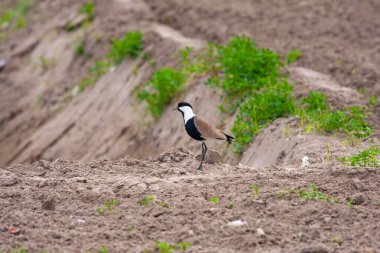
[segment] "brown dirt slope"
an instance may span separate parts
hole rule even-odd
[[[22,246],[36,252],[46,248],[50,252],[78,252],[86,249],[95,250],[105,246],[112,252],[153,252],[155,241],[175,243],[186,241],[193,243],[188,252],[362,252],[377,252],[380,248],[380,210],[380,170],[344,168],[336,166],[313,166],[306,169],[272,166],[261,168],[238,167],[206,164],[203,172],[195,171],[198,163],[189,151],[179,148],[162,154],[154,160],[139,160],[128,158],[115,161],[105,160],[88,163],[71,162],[59,159],[53,162],[40,161],[31,165],[17,165],[0,168],[0,250]],[[330,203],[326,201],[305,201],[292,194],[284,194],[286,190],[307,188],[308,184],[315,184],[323,194],[327,194],[340,203]],[[120,203],[102,216],[96,210],[112,197]],[[157,199],[148,206],[143,206],[138,203],[146,195],[153,195]],[[258,185],[261,192],[257,196],[250,186]],[[227,224],[241,219],[242,226],[232,226]],[[220,198],[218,203],[209,202],[211,197]],[[347,204],[347,199],[354,199],[352,207]]]
[[[78,19],[78,10],[85,1],[54,1],[40,0],[27,17],[27,28],[9,36],[0,47],[0,59],[6,59],[7,65],[0,73],[0,164],[13,164],[21,162],[32,162],[40,159],[53,160],[59,158],[84,161],[107,158],[116,159],[128,154],[135,157],[151,157],[171,147],[185,145],[192,150],[199,148],[197,143],[192,144],[183,130],[180,116],[167,112],[156,122],[157,128],[147,129],[150,118],[143,110],[143,106],[134,97],[134,88],[145,82],[154,69],[148,62],[128,60],[106,75],[96,83],[94,88],[89,88],[79,95],[75,91],[75,84],[85,76],[88,68],[107,54],[107,49],[112,38],[119,37],[128,31],[139,30],[145,34],[144,44],[146,52],[157,62],[156,66],[173,65],[172,54],[185,45],[198,47],[206,41],[226,42],[232,35],[245,34],[256,40],[260,46],[265,46],[284,54],[291,49],[299,49],[304,52],[297,65],[326,74],[341,85],[351,88],[365,87],[368,95],[379,95],[380,83],[379,64],[379,2],[374,0],[353,2],[339,1],[254,1],[240,0],[231,2],[210,0],[195,1],[175,0],[152,1],[132,0],[94,1],[97,7],[95,19],[91,26],[70,33],[61,29],[66,23]],[[182,98],[198,105],[197,112],[212,123],[229,131],[232,121],[215,108],[219,103],[219,95],[205,86],[203,80],[194,80],[182,95],[173,99],[173,104]],[[342,103],[351,103],[358,96],[341,87],[337,90],[330,90],[329,96],[343,97]],[[88,57],[76,57],[73,48],[81,40],[85,41]],[[379,105],[374,109],[373,126],[380,127]],[[226,160],[237,163],[239,159],[230,154]],[[358,102],[363,103],[367,97],[361,96]],[[168,121],[173,122],[173,127],[167,128]]]

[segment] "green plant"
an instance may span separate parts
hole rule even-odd
[[[171,244],[163,242],[156,242],[155,245],[155,249],[159,250],[160,253],[171,253],[175,251],[177,251],[186,252],[189,247],[192,246],[192,243],[188,242],[180,242],[177,244]]]
[[[310,183],[307,189],[297,189],[285,190],[281,190],[276,193],[277,198],[284,198],[288,196],[296,196],[301,199],[305,201],[314,200],[321,200],[326,201],[332,203],[339,203],[339,201],[333,199],[333,197],[325,194],[320,191],[319,190],[316,185]]]
[[[380,168],[380,149],[378,146],[372,145],[371,147],[351,156],[338,158],[338,160],[342,162],[343,164],[347,164],[351,166],[370,167]]]
[[[258,185],[251,185],[250,187],[254,192],[252,196],[253,199],[256,199],[260,197],[260,189]]]
[[[226,207],[229,209],[233,209],[235,206],[235,204],[233,203],[229,203]]]
[[[330,144],[326,144],[327,156],[327,161],[330,161],[331,159],[331,149]]]
[[[219,202],[219,198],[215,197],[211,197],[210,200],[210,202],[214,203],[218,203]]]
[[[112,208],[113,207],[119,204],[119,202],[115,199],[110,199],[105,201],[104,206],[107,207],[107,208],[109,212]]]
[[[143,206],[147,207],[151,206],[152,202],[154,202],[156,198],[154,196],[150,195],[147,195],[143,197],[138,203]]]
[[[314,128],[318,131],[321,131],[326,133],[341,132],[357,138],[363,138],[368,136],[372,133],[372,129],[366,121],[366,109],[356,106],[352,106],[342,110],[332,110],[326,100],[328,96],[318,91],[311,91],[308,96],[301,101],[301,105],[297,109],[297,114],[301,119],[301,126],[306,122],[309,124],[310,128]]]
[[[342,239],[341,239],[338,237],[333,236],[333,237],[330,238],[330,241],[333,243],[340,245],[343,243]]]
[[[213,87],[217,87],[222,90],[226,101],[230,103],[230,106],[220,108],[226,112],[231,112],[238,111],[236,119],[232,128],[232,132],[235,136],[234,147],[235,151],[241,153],[247,144],[251,142],[254,135],[258,134],[261,129],[269,124],[277,118],[292,114],[294,113],[294,101],[292,93],[292,86],[288,84],[286,78],[281,72],[281,67],[284,65],[277,54],[269,49],[257,47],[254,41],[247,37],[234,37],[225,45],[211,45],[203,53],[198,61],[198,68],[206,72],[209,76],[207,83]],[[189,60],[185,53],[183,62],[194,62],[194,60]]]
[[[24,17],[27,12],[31,7],[33,5],[33,1],[29,0],[18,0],[16,5],[15,8],[7,11],[0,17],[0,27],[4,28],[8,26],[8,29],[12,29],[14,28],[21,29],[25,27],[25,21]]]
[[[83,4],[79,11],[79,13],[85,14],[86,16],[86,21],[91,22],[95,17],[95,6],[93,2],[88,2],[84,4]]]
[[[109,55],[108,55],[110,59],[113,63],[118,64],[124,60],[127,56],[132,57],[138,57],[141,53],[143,47],[142,44],[142,38],[143,36],[141,32],[127,32],[122,38],[113,40]]]
[[[104,207],[97,208],[96,211],[97,211],[99,215],[105,215],[106,211],[110,212],[114,206],[116,206],[120,203],[115,199],[111,198],[111,199],[106,200],[103,206]]]
[[[300,198],[307,201],[310,200],[324,200],[328,202],[334,202],[332,196],[324,194],[321,192],[319,190],[316,185],[310,183],[307,190],[301,189],[300,191],[299,189],[297,193],[299,197]]]
[[[88,75],[80,81],[79,82],[77,86],[78,86],[80,92],[82,92],[85,88],[89,86],[93,86],[99,78],[105,74],[109,69],[112,65],[109,61],[97,61],[93,66],[88,69]]]
[[[12,249],[8,252],[11,253],[28,253],[28,250],[23,248],[19,248],[17,249]]]
[[[45,71],[55,66],[56,62],[57,61],[53,58],[48,58],[44,56],[40,56],[39,58],[42,69],[46,70]]]
[[[108,250],[106,246],[104,246],[97,252],[102,253],[108,253]]]
[[[368,103],[369,105],[374,107],[375,106],[378,104],[378,100],[376,96],[372,96],[368,98]]]
[[[99,215],[104,215],[105,213],[105,208],[101,207],[99,208],[97,208],[96,211],[97,211]]]
[[[185,81],[185,77],[183,73],[177,71],[172,68],[162,68],[154,73],[144,89],[138,92],[138,98],[142,101],[146,101],[148,109],[154,117],[158,117],[162,113],[166,106],[170,101],[172,97],[182,89]]]
[[[75,44],[74,47],[74,52],[76,56],[84,56],[86,53],[85,43],[83,40],[81,41],[80,42]]]
[[[241,153],[244,149],[244,147],[252,141],[252,137],[260,132],[260,130],[268,125],[277,118],[292,114],[294,111],[294,100],[292,96],[292,87],[285,82],[270,87],[264,88],[259,92],[255,92],[251,97],[246,99],[246,101],[242,103],[232,129],[231,129],[235,136],[236,140],[234,144],[235,151]]]
[[[290,50],[287,55],[286,58],[286,63],[288,64],[292,63],[296,61],[301,57],[302,53],[302,51],[298,50]]]
[[[85,17],[85,19],[77,22],[71,22],[71,21],[66,24],[64,28],[66,31],[71,32],[81,28],[84,27],[88,26],[94,19],[95,17],[95,6],[93,2],[86,2],[88,3],[84,3],[80,8],[78,12],[79,14],[83,14]]]
[[[134,57],[140,54],[142,47],[141,41],[142,35],[140,32],[127,32],[123,38],[114,40],[109,50],[108,59],[96,61],[94,65],[88,69],[88,75],[78,82],[77,87],[81,93],[85,88],[89,86],[93,86],[99,79],[102,76],[108,71],[111,66],[119,64],[125,57],[129,56]],[[85,53],[84,44],[77,46],[75,50],[77,55],[83,54]]]

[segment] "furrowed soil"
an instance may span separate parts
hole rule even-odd
[[[154,250],[154,242],[165,242],[174,244],[180,242],[191,242],[188,252],[361,252],[377,252],[380,247],[380,201],[380,171],[375,169],[357,169],[338,166],[313,166],[307,169],[271,166],[263,168],[238,167],[225,165],[206,164],[203,171],[196,171],[198,163],[189,151],[181,148],[163,154],[152,160],[140,160],[129,158],[114,161],[104,160],[85,164],[77,162],[58,160],[52,162],[42,161],[29,165],[17,165],[1,169],[0,244],[3,250],[22,246],[36,252],[45,249],[51,252],[97,252],[105,245],[110,252],[159,252]],[[309,184],[315,184],[323,194],[331,195],[336,203],[324,201],[306,201],[285,191],[293,189],[306,189]],[[112,198],[120,202],[102,215],[95,210],[103,206],[105,201]],[[155,196],[155,200],[148,206],[138,204],[146,196]],[[250,187],[256,184],[261,191],[258,195]],[[241,220],[239,226],[232,226],[230,222]],[[209,202],[212,197],[218,197],[219,203]],[[354,199],[353,204],[348,204],[347,199]]]

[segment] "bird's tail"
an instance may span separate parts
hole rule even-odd
[[[226,141],[230,144],[231,144],[233,139],[235,138],[231,136],[224,133],[223,133],[226,137],[227,138]]]

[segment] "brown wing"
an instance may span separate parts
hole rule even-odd
[[[194,118],[194,123],[196,127],[201,134],[202,137],[205,138],[212,138],[217,139],[226,140],[226,136],[221,131],[217,129],[213,126],[207,123],[207,122],[196,116]]]

